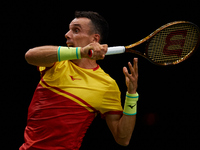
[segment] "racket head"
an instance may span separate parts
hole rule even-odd
[[[145,38],[133,44],[126,47],[128,52],[133,52],[138,54],[146,58],[153,63],[159,65],[174,65],[179,63],[185,60],[191,56],[195,51],[197,48],[199,44],[200,38],[200,31],[197,25],[187,21],[176,21],[167,24],[159,28],[155,31]],[[146,49],[144,54],[140,52],[129,50],[133,47],[145,42],[146,40],[147,44]]]
[[[198,26],[190,22],[182,21],[178,21],[176,22],[168,23],[168,24],[164,26],[157,30],[157,33],[152,36],[149,41],[146,48],[146,53],[148,58],[153,62],[159,65],[172,65],[177,64],[185,60],[191,56],[197,48],[199,43],[200,33]]]

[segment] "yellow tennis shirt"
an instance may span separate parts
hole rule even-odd
[[[27,125],[25,131],[25,143],[20,148],[20,150],[35,148],[42,149],[44,148],[49,149],[71,149],[75,150],[80,148],[82,140],[86,131],[98,112],[104,115],[107,113],[118,114],[122,114],[123,110],[121,104],[121,93],[115,81],[99,67],[99,66],[93,69],[85,69],[79,67],[70,61],[64,61],[60,62],[56,62],[51,68],[39,67],[39,71],[42,73],[41,79],[36,89],[29,107]]]

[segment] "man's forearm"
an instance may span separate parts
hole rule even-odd
[[[125,115],[123,115],[119,121],[118,123],[117,132],[117,137],[116,141],[121,145],[125,145],[124,146],[128,145],[132,135],[135,125],[136,119],[136,115],[131,116]]]
[[[114,137],[116,142],[121,145],[126,146],[129,144],[132,134],[133,131],[135,126],[136,116],[136,115],[129,116],[124,114],[123,116],[119,115],[107,114],[105,118],[109,128],[111,131]]]
[[[58,61],[57,52],[58,46],[43,46],[39,47],[36,47],[31,49],[26,52],[25,57],[26,61],[30,64],[37,66],[42,66],[49,67],[53,65],[53,63],[54,63]]]

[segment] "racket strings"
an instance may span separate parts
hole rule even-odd
[[[171,64],[169,63],[175,64],[187,58],[191,53],[194,49],[197,44],[199,36],[199,32],[197,28],[192,24],[179,24],[171,26],[170,26],[162,30],[154,36],[151,40],[148,45],[147,50],[148,55],[151,60],[157,63],[166,64]]]

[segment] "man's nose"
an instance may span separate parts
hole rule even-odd
[[[67,39],[70,39],[71,37],[71,31],[69,30],[65,35],[66,40]]]

